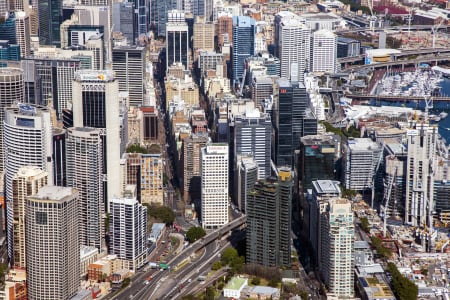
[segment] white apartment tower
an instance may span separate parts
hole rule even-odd
[[[336,72],[337,54],[337,37],[332,31],[323,29],[314,32],[312,38],[311,53],[312,61],[312,65],[311,72],[327,72],[334,73]]]
[[[25,102],[25,92],[24,73],[22,69],[16,68],[6,68],[0,68],[0,133],[0,171],[4,171],[4,142],[3,136],[4,128],[3,124],[5,113],[5,109],[15,103]]]
[[[103,183],[102,165],[103,161],[102,150],[102,139],[100,129],[84,127],[78,128],[69,128],[66,143],[66,163],[67,185],[77,189],[79,193],[79,212],[80,224],[79,233],[81,245],[96,247],[100,250],[105,246],[104,239],[104,229],[102,216],[104,212]]]
[[[310,59],[310,50],[311,30],[305,25],[301,21],[296,14],[285,12],[281,12],[276,15],[275,32],[278,36],[275,37],[277,44],[277,51],[280,59],[281,67],[281,77],[288,79],[294,82],[303,82],[305,72],[309,71]]]
[[[320,258],[321,262],[321,266],[320,270],[329,291],[337,297],[352,297],[354,293],[354,226],[353,213],[350,202],[347,199],[335,198],[329,200],[327,211],[325,214],[325,221],[321,225],[321,235],[327,238],[322,246],[323,250]]]
[[[82,70],[75,72],[75,75],[73,83],[73,123],[74,127],[91,127],[100,129],[103,145],[103,163],[102,168],[106,185],[105,208],[108,210],[107,202],[112,198],[120,196],[121,192],[120,183],[120,128],[118,87],[118,83],[114,76],[113,71],[107,70]]]
[[[147,248],[146,241],[147,219],[147,208],[139,203],[136,199],[135,195],[132,194],[124,198],[115,198],[110,201],[110,253],[115,254],[126,263],[128,269],[135,271],[140,267],[147,263]]]
[[[434,208],[433,193],[434,173],[436,161],[436,144],[438,137],[438,127],[426,124],[417,124],[416,128],[407,132],[408,146],[407,164],[406,185],[405,222],[414,226],[427,226],[432,229],[433,219],[432,215]]]
[[[225,225],[229,222],[228,215],[229,196],[228,193],[229,155],[228,144],[218,143],[214,144],[212,143],[201,149],[201,216],[203,229],[212,229],[219,228]]]
[[[26,256],[25,247],[26,249],[25,240],[26,242],[25,233],[25,201],[27,197],[36,194],[42,187],[47,185],[48,177],[48,173],[35,166],[26,166],[20,168],[13,178],[12,184],[13,218],[14,222],[13,227],[13,245],[14,255],[11,264],[16,268],[26,269]]]
[[[53,178],[52,145],[52,137],[51,114],[49,108],[20,104],[14,107],[5,108],[5,118],[3,123],[4,145],[5,181],[5,191],[7,211],[7,232],[12,233],[14,220],[13,199],[13,178],[22,166],[36,166],[48,173],[48,183],[52,184]],[[12,260],[13,254],[13,233],[8,235],[8,244],[11,245],[8,249],[8,255]]]
[[[28,197],[26,201],[26,236],[27,286],[28,299],[71,299],[78,291],[80,284],[80,249],[78,239],[78,192],[74,189],[69,187],[45,186],[32,196]]]
[[[30,55],[31,54],[30,35],[30,18],[28,14],[26,12],[22,11],[17,11],[15,12],[16,22],[16,30],[17,42],[20,47],[20,57],[25,57]],[[22,1],[18,1],[19,4]]]
[[[372,188],[374,176],[377,168],[381,162],[382,156],[382,146],[368,138],[356,138],[354,139],[349,139],[345,149],[344,164],[345,188],[360,191]]]

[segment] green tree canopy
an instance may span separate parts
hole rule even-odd
[[[221,259],[223,265],[227,265],[231,263],[233,261],[239,257],[238,253],[236,249],[232,247],[228,247],[230,248],[227,248],[222,252]]]
[[[392,277],[392,283],[393,291],[398,300],[414,300],[418,298],[418,287],[412,282],[407,278],[400,273],[394,263],[390,262],[387,266],[387,268],[390,273]]]
[[[361,219],[360,217],[361,227],[366,233],[368,233],[370,232],[370,225],[368,220],[367,217],[362,217]]]
[[[186,236],[190,243],[192,243],[196,241],[206,235],[206,234],[205,230],[201,227],[192,227],[187,231]]]
[[[148,216],[152,217],[166,224],[167,225],[172,225],[175,219],[175,215],[171,208],[170,208],[166,206],[157,205],[153,205],[143,204],[147,206],[148,210],[147,209]]]

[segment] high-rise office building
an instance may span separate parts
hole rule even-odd
[[[201,164],[200,162],[201,150],[209,141],[209,137],[203,133],[194,133],[190,137],[183,139],[182,150],[183,172],[182,184],[183,190],[183,198],[186,203],[195,202],[201,199]]]
[[[314,32],[312,36],[312,43],[311,60],[312,64],[311,69],[312,72],[326,72],[335,73],[337,66],[337,37],[332,31],[323,29]]]
[[[311,37],[310,30],[307,26],[302,23],[298,16],[290,12],[283,11],[277,14],[275,18],[275,38],[277,51],[281,64],[281,77],[296,81],[303,82],[305,72],[309,71],[310,59],[310,41]]]
[[[110,253],[115,254],[126,263],[126,268],[135,271],[147,263],[147,239],[146,235],[147,229],[147,208],[139,203],[136,199],[134,195],[130,194],[124,198],[113,198],[110,202],[110,224],[109,228],[110,236]]]
[[[134,0],[135,11],[137,12],[136,21],[136,31],[138,36],[145,35],[143,36],[147,35],[148,31],[149,31],[147,27],[148,22],[147,21],[147,13],[148,15],[147,6],[147,1],[145,0]]]
[[[112,64],[112,68],[115,72],[115,77],[119,84],[119,92],[127,92],[129,96],[129,102],[126,106],[142,106],[144,98],[144,77],[146,64],[145,61],[145,48],[140,46],[122,46],[113,48],[112,55],[113,59]]]
[[[0,67],[7,67],[7,62],[4,61],[19,61],[20,59],[20,49],[19,45],[15,44],[13,44],[10,42],[6,40],[0,40],[0,56],[4,62],[0,63]],[[1,27],[0,30],[2,30]]]
[[[0,19],[5,20],[8,18],[9,14],[9,0],[0,0]]]
[[[3,124],[0,127],[0,170],[3,171],[4,169],[4,157],[3,134],[4,129],[3,122],[5,114],[5,108],[9,107],[14,103],[24,102],[25,100],[24,91],[25,93],[24,84],[24,80],[23,71],[18,68],[0,68],[0,124]]]
[[[211,19],[212,21],[213,9],[213,0],[193,0],[193,15],[195,19],[198,16],[204,16],[206,20],[210,21]]]
[[[66,186],[66,130],[54,127],[52,130],[53,150],[52,154],[53,166],[53,184],[57,186]]]
[[[39,39],[39,44],[44,45],[53,45],[59,47],[61,43],[60,42],[60,25],[62,22],[62,0],[39,0],[38,3]]]
[[[8,225],[7,232],[12,232],[13,220],[13,205],[12,201],[13,197],[12,182],[13,178],[20,168],[26,166],[36,166],[48,173],[48,181],[51,185],[53,179],[52,154],[52,143],[51,112],[46,108],[20,104],[17,106],[6,108],[3,126],[5,185],[7,212]],[[8,256],[12,259],[13,253],[12,247],[8,249]],[[9,244],[13,244],[12,236],[8,236]]]
[[[9,43],[13,44],[17,44],[16,24],[16,20],[13,14],[11,14],[7,19],[0,23],[0,40],[9,41]]]
[[[269,115],[265,113],[261,113],[257,108],[251,111],[247,110],[246,115],[239,115],[234,117],[234,157],[239,154],[251,153],[258,165],[258,179],[264,179],[270,176],[271,172],[271,145],[272,123]]]
[[[344,150],[343,164],[344,166],[343,174],[344,172],[345,188],[357,191],[361,191],[373,188],[375,174],[378,170],[382,159],[382,146],[368,138],[356,138],[354,139],[349,139]]]
[[[48,177],[47,172],[43,171],[38,167],[32,166],[26,166],[20,168],[13,178],[12,183],[13,223],[13,243],[12,245],[14,254],[10,264],[17,268],[25,269],[26,265],[25,224],[25,201],[27,197],[36,194],[42,187],[47,185]]]
[[[355,236],[354,232],[353,213],[351,203],[345,199],[336,198],[329,201],[328,207],[324,217],[324,221],[320,228],[322,236],[326,237],[322,246],[323,250],[320,257],[321,261],[321,266],[320,270],[329,291],[338,297],[353,297],[354,293],[354,242]]]
[[[214,46],[215,28],[215,24],[210,21],[204,16],[196,16],[193,28],[193,47],[194,51],[201,49],[208,51],[213,51],[215,47]]]
[[[72,101],[72,82],[74,77],[74,73],[80,68],[80,59],[70,59],[51,57],[33,57],[35,56],[23,59],[22,64],[24,70],[28,70],[25,73],[25,79],[27,90],[33,89],[33,95],[35,95],[34,103],[45,106],[47,106],[51,100],[54,108],[58,116],[62,116],[62,111],[67,108]]]
[[[270,177],[264,180],[258,180],[255,185],[253,191],[248,195],[246,208],[247,222],[246,245],[246,258],[248,263],[253,263],[260,264],[271,267],[278,266],[290,267],[291,263],[291,247],[290,242],[292,187],[292,177],[290,168],[280,168],[278,171],[278,177]]]
[[[232,39],[233,39],[232,62],[233,75],[232,78],[233,84],[236,84],[240,82],[244,76],[245,66],[244,68],[245,59],[255,54],[255,42],[256,24],[254,19],[250,17],[246,16],[233,16],[233,34]]]
[[[309,101],[305,86],[301,83],[297,82],[291,82],[285,79],[280,79],[277,81],[278,89],[278,97],[277,106],[273,112],[275,128],[275,161],[278,166],[288,166],[293,168],[293,161],[294,151],[300,147],[300,138],[305,135],[312,134],[309,132],[305,132],[303,125]]]
[[[119,114],[118,83],[114,76],[113,71],[107,70],[100,71],[88,70],[81,70],[75,73],[75,78],[73,82],[73,127],[91,127],[100,129],[102,137],[103,147],[103,164],[102,168],[106,181],[104,190],[106,202],[111,199],[120,195],[120,143],[120,125]],[[107,202],[104,208],[108,208]]]
[[[227,144],[212,143],[201,149],[201,217],[203,229],[213,229],[221,227],[229,222],[228,208],[229,204],[228,194],[229,190],[228,184],[229,180],[229,153]]]
[[[417,124],[415,129],[408,131],[407,135],[408,143],[408,150],[406,176],[406,191],[405,214],[405,223],[415,226],[424,226],[432,229],[433,224],[434,196],[433,192],[434,176],[433,170],[436,157],[436,145],[438,138],[438,127],[425,124]]]
[[[113,22],[115,26],[115,30],[120,31],[127,39],[130,44],[134,44],[137,37],[136,27],[135,24],[137,23],[136,20],[135,7],[133,2],[122,2],[118,3],[113,3]]]
[[[186,69],[190,67],[189,56],[189,41],[188,26],[185,21],[173,21],[166,24],[166,70],[172,65],[177,62],[181,62]],[[184,13],[173,11],[169,14],[180,14],[184,15]]]
[[[160,205],[164,205],[163,177],[164,171],[164,160],[161,153],[157,153],[153,154],[141,154],[140,186],[141,198],[141,203],[155,204]]]
[[[328,134],[324,135],[308,135],[301,138],[300,150],[298,163],[298,176],[300,183],[300,193],[306,193],[307,189],[311,189],[314,180],[336,180],[340,179],[339,175],[340,173],[339,166],[341,151],[341,140],[340,136],[332,134]]]
[[[166,25],[168,21],[168,12],[171,10],[177,9],[177,0],[152,0],[150,4],[150,23],[155,29],[156,27],[156,32],[157,36],[166,36]]]
[[[217,26],[217,31],[218,45],[220,49],[225,43],[232,43],[233,41],[233,17],[231,14],[227,13],[222,13],[218,15]]]
[[[15,11],[16,24],[15,22],[16,28],[16,35],[17,43],[20,48],[20,56],[23,57],[29,56],[31,53],[31,47],[30,43],[31,39],[30,28],[30,20],[29,16],[26,12],[22,11]]]
[[[312,182],[312,194],[310,199],[308,199],[307,207],[304,208],[304,214],[303,225],[305,235],[309,240],[313,255],[313,263],[320,268],[321,264],[320,256],[322,252],[322,244],[325,242],[322,240],[328,238],[328,235],[324,236],[321,230],[322,224],[324,221],[324,217],[328,207],[328,201],[333,198],[340,197],[341,195],[341,190],[339,185],[339,181],[327,180],[316,180]]]
[[[253,191],[255,184],[258,179],[258,165],[257,163],[251,154],[237,154],[236,159],[236,173],[234,179],[235,202],[237,206],[240,211],[245,212],[246,210],[247,200],[251,191]]]
[[[359,56],[361,53],[361,42],[357,40],[343,37],[338,37],[337,40],[337,56],[338,58]]]
[[[26,211],[25,224],[26,232],[25,237],[27,269],[27,287],[28,299],[69,299],[76,294],[80,285],[80,251],[78,233],[78,193],[75,189],[67,187],[45,186],[40,189],[38,193],[26,198]]]
[[[67,174],[67,185],[77,189],[79,193],[79,241],[81,245],[92,246],[101,250],[104,245],[104,231],[103,224],[104,202],[102,164],[103,160],[102,153],[102,139],[100,129],[85,127],[76,127],[67,129],[68,135],[66,146]]]

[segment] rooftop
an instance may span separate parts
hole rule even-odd
[[[338,194],[338,196],[341,192],[339,185],[339,181],[327,180],[317,180],[312,182],[313,185],[318,194]]]
[[[247,280],[245,278],[237,277],[232,277],[230,281],[229,281],[225,287],[225,289],[238,290],[239,290],[245,285]]]
[[[60,201],[65,200],[65,198],[72,196],[76,191],[76,189],[70,187],[52,186],[49,185],[42,187],[36,194],[31,197],[34,199],[45,200]]]
[[[348,139],[348,146],[351,150],[352,151],[367,151],[380,150],[381,146],[375,142],[374,142],[369,138],[356,138],[352,139]]]

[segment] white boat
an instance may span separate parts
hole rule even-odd
[[[441,119],[445,119],[448,115],[448,113],[446,112],[441,112],[439,115],[439,116]]]

